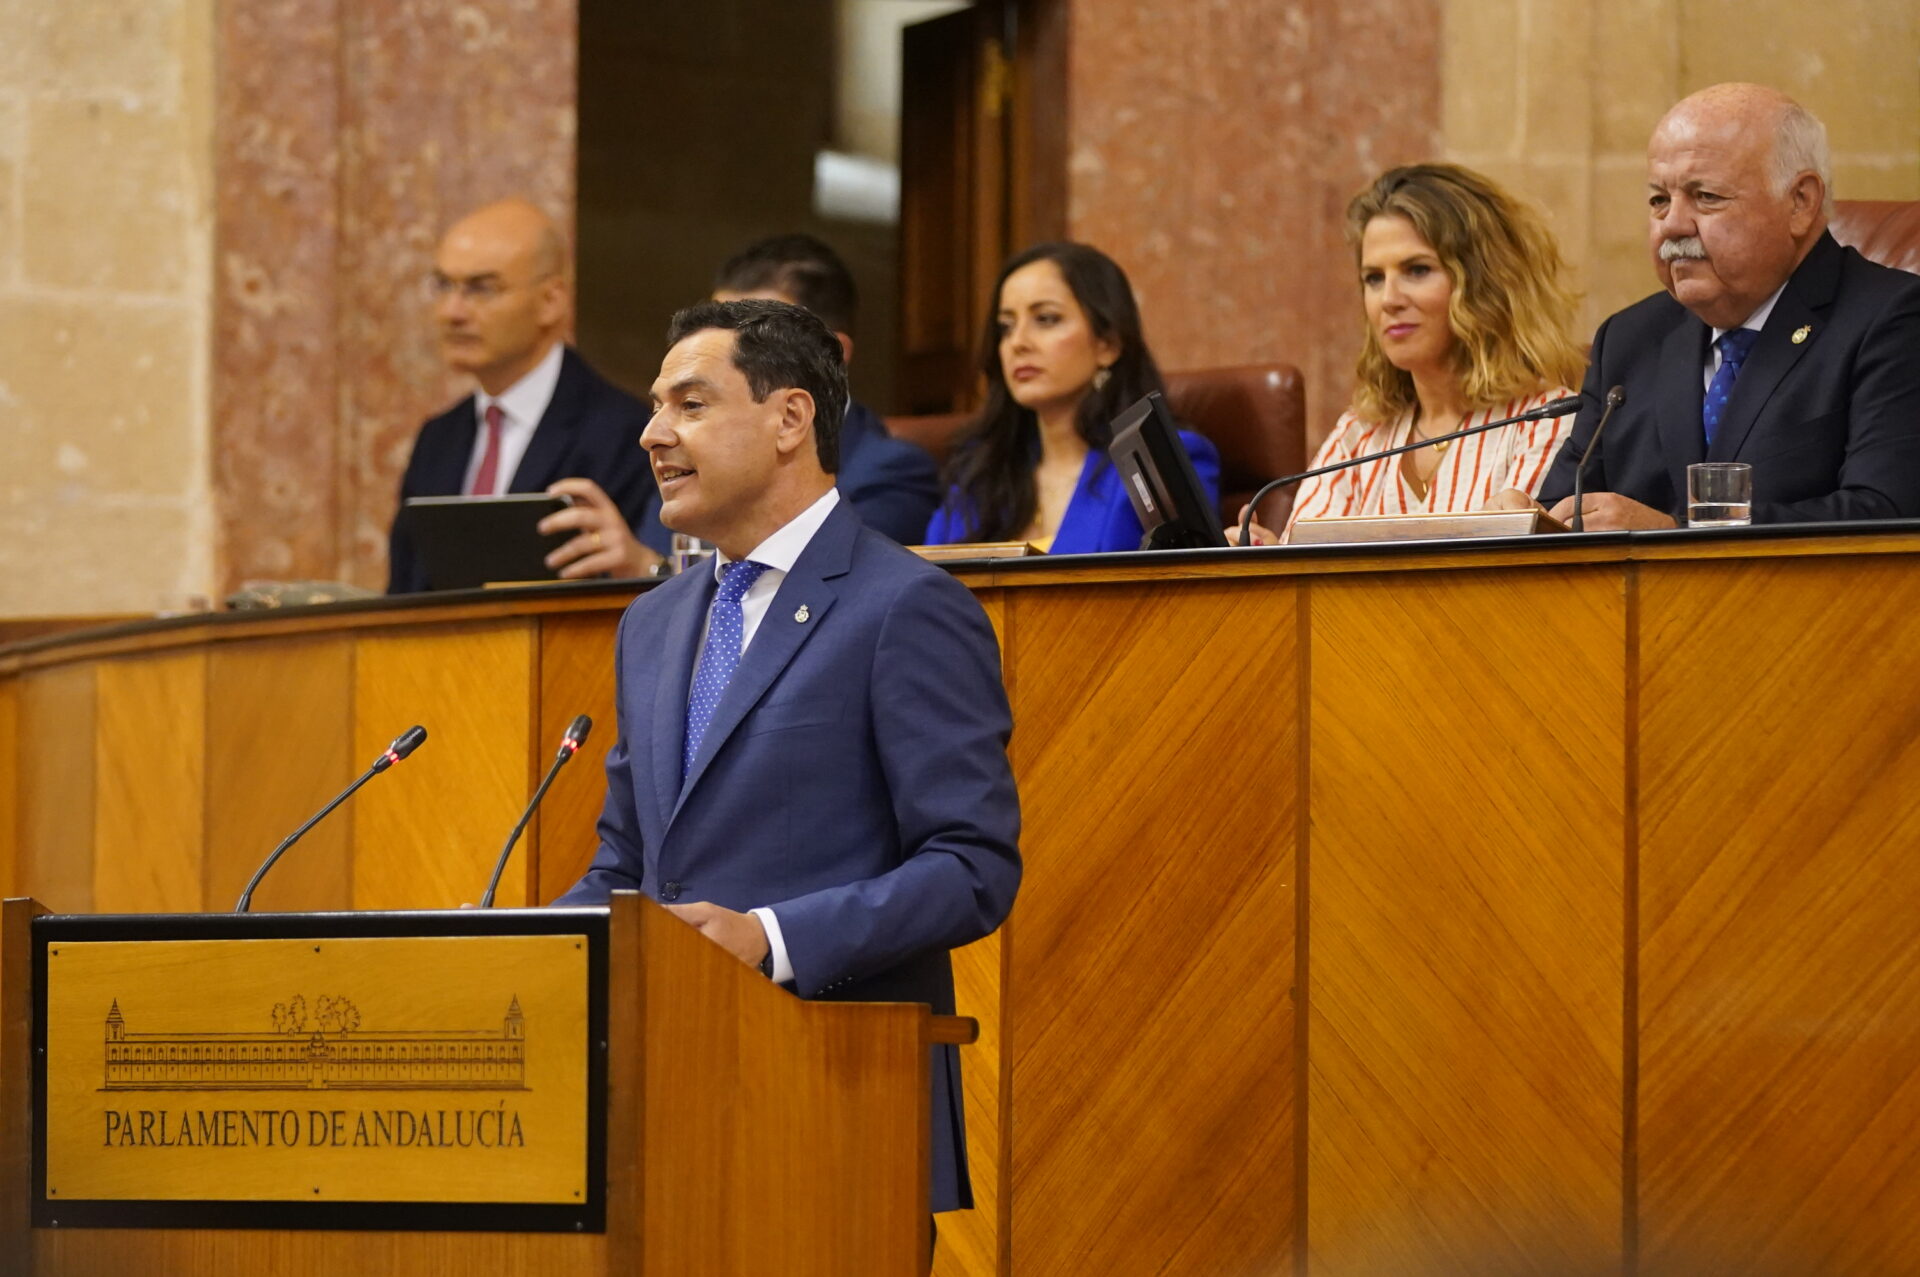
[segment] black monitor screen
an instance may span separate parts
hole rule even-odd
[[[1123,412],[1113,423],[1113,438],[1108,450],[1145,533],[1140,549],[1220,548],[1227,545],[1219,513],[1200,482],[1160,392],[1151,392]]]

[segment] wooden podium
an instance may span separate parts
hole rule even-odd
[[[929,1042],[961,1040],[966,1024],[916,1005],[813,1004],[790,997],[650,902],[622,893],[609,909],[426,913],[53,916],[21,898],[0,909],[0,1247],[9,1274],[69,1277],[204,1277],[243,1273],[572,1274],[921,1273],[928,1248]]]
[[[1920,1238],[1920,946],[1913,941],[1920,877],[1920,524],[1524,537],[1446,545],[1315,546],[957,563],[1001,635],[1023,812],[1024,882],[1008,925],[954,955],[958,1007],[981,1022],[963,1069],[974,1210],[940,1218],[939,1277],[1441,1274],[1912,1273]],[[263,886],[261,902],[285,910],[441,908],[471,897],[572,714],[612,721],[611,642],[632,587],[603,584],[334,606],[290,615],[188,617],[15,644],[0,659],[0,879],[68,913],[202,912],[231,902],[264,851],[409,722],[427,723],[435,742],[312,834]],[[504,889],[513,902],[554,900],[586,867],[603,788],[579,765],[554,788]],[[436,1243],[445,1253],[515,1261],[566,1239],[469,1236]],[[353,1253],[377,1269],[400,1239],[380,1236]],[[580,1238],[583,1269],[620,1243]],[[749,1199],[808,1187],[758,1182]],[[638,1195],[638,1170],[608,1170]]]

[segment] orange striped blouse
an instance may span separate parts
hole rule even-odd
[[[1425,501],[1407,481],[1398,455],[1305,481],[1296,497],[1287,531],[1301,518],[1468,512],[1482,508],[1496,492],[1510,487],[1536,494],[1558,449],[1573,427],[1573,414],[1509,427],[1458,440],[1446,450],[1434,474]],[[1344,413],[1311,462],[1313,469],[1412,442],[1412,410],[1390,423],[1365,422],[1349,411]],[[1465,428],[1521,413],[1574,391],[1555,387],[1530,398],[1509,401],[1469,415],[1454,428]]]

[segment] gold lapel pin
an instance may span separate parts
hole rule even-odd
[[[1804,343],[1810,335],[1812,330],[1810,325],[1803,325],[1792,333],[1791,340],[1796,345]]]
[[[809,608],[803,603],[795,612],[793,618],[796,623],[804,623],[808,621],[810,616]]]

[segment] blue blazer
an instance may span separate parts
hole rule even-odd
[[[916,544],[941,497],[937,465],[931,455],[914,443],[890,435],[881,419],[862,404],[850,402],[841,428],[839,469],[835,476],[836,487],[866,526],[901,544]],[[670,552],[671,532],[661,523],[657,501],[636,533],[640,540],[662,556]]]
[[[1789,279],[1738,377],[1712,449],[1706,447],[1701,419],[1710,328],[1663,291],[1606,319],[1594,338],[1581,409],[1568,438],[1542,485],[1540,499],[1549,506],[1571,494],[1576,463],[1592,438],[1607,389],[1619,384],[1626,394],[1588,463],[1585,491],[1617,493],[1685,520],[1687,465],[1703,461],[1743,461],[1752,464],[1754,523],[1816,522],[1920,516],[1920,276],[1877,265],[1824,233]]]
[[[1139,550],[1144,533],[1117,471],[1103,451],[1090,450],[1074,493],[1048,552],[1052,554],[1096,553]],[[924,545],[950,544],[973,539],[969,531],[971,507],[957,487],[952,489],[942,507],[933,515],[925,534]],[[1188,453],[1213,510],[1219,503],[1220,460],[1216,447],[1202,435],[1181,430],[1179,436]]]
[[[613,889],[639,890],[662,902],[710,901],[733,910],[771,906],[786,941],[799,996],[851,1001],[917,1001],[952,1014],[955,997],[949,951],[994,931],[1010,910],[1021,875],[1018,801],[1006,750],[1011,724],[993,628],[966,587],[862,524],[844,501],[836,506],[782,583],[720,703],[684,784],[681,775],[687,699],[715,581],[710,569],[684,573],[641,595],[622,617],[615,656],[620,738],[609,753],[599,850],[589,871],[557,904],[603,903]],[[969,1207],[958,1056],[952,1048],[933,1048],[932,1203],[935,1211]]]
[[[509,484],[511,493],[539,492],[561,477],[585,477],[599,483],[632,523],[638,523],[659,498],[647,455],[638,442],[651,413],[640,400],[599,376],[571,347],[564,349],[560,373],[552,398]],[[401,485],[400,498],[459,495],[479,427],[472,395],[425,423],[416,439]],[[429,588],[424,569],[399,518],[398,509],[390,534],[388,594],[415,592]]]

